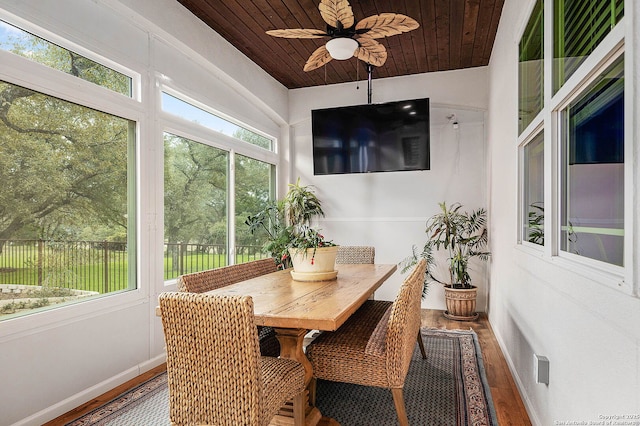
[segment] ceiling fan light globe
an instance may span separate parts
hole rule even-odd
[[[340,60],[345,60],[351,58],[358,47],[358,42],[351,38],[341,37],[330,39],[326,44],[326,48],[333,59]]]

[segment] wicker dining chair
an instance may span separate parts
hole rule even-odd
[[[177,281],[178,291],[197,293],[202,293],[242,281],[246,280],[277,271],[277,266],[273,258],[269,258],[261,259],[238,264],[221,267],[213,269],[179,276]]]
[[[336,259],[336,264],[373,264],[375,259],[375,247],[371,246],[339,246],[338,249]]]
[[[257,331],[254,325],[254,310],[253,299],[249,296],[219,296],[204,294],[177,292],[169,292],[158,295],[167,351],[167,368],[169,395],[170,419],[172,425],[268,425],[278,410],[293,398],[294,425],[304,425],[305,368],[299,362],[289,359],[260,356]]]
[[[426,264],[423,259],[403,283],[394,302],[376,301],[368,301],[359,309],[336,331],[322,333],[308,346],[306,354],[313,366],[314,376],[310,387],[312,403],[315,403],[315,388],[317,379],[387,388],[391,390],[399,422],[403,426],[409,425],[403,395],[403,388],[418,334],[418,342],[422,343],[420,333],[422,288]],[[423,345],[421,345],[422,358],[426,358]]]
[[[338,249],[335,264],[375,264],[375,247],[371,246],[339,246]],[[373,292],[369,298],[372,300],[376,297]]]
[[[274,258],[267,258],[234,265],[230,265],[213,269],[179,276],[177,281],[178,291],[196,293],[202,293],[270,273],[278,271]],[[280,352],[280,345],[277,339],[275,331],[272,327],[258,326],[258,331],[260,343],[260,351],[263,356],[279,356]]]

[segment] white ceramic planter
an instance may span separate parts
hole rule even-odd
[[[314,255],[314,249],[307,249],[306,252],[295,249],[288,249],[292,260],[293,268],[291,274],[294,280],[299,281],[322,281],[335,279],[337,276],[337,272],[335,269],[335,261],[338,249],[337,245],[330,247],[320,247],[316,249]]]

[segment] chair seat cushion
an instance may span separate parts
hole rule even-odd
[[[305,387],[305,371],[303,366],[299,362],[288,359],[262,356],[260,359],[263,384],[264,406],[264,419],[271,420],[281,407],[283,398],[288,399],[292,398],[297,394],[303,391]]]
[[[307,356],[313,365],[314,374],[315,378],[372,386],[389,387],[387,376],[381,377],[380,372],[385,370],[385,354],[373,349],[367,351],[367,347],[381,320],[388,314],[392,302],[369,300],[359,309],[337,330],[333,332],[324,332],[315,339],[307,348]],[[378,329],[378,336],[382,330]]]
[[[388,326],[388,322],[393,306],[392,302],[386,302],[382,301],[381,304],[386,303],[388,307],[370,336],[369,340],[365,349],[365,353],[377,356],[385,356],[386,338]]]

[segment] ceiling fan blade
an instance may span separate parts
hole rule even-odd
[[[337,28],[341,25],[344,28],[351,28],[354,24],[354,17],[352,9],[347,0],[321,0],[319,7],[321,15],[325,22],[331,26]]]
[[[325,44],[314,51],[309,58],[306,63],[303,69],[305,72],[313,70],[318,68],[329,62],[332,58],[327,50]]]
[[[363,19],[356,24],[356,31],[367,30],[364,33],[367,37],[378,38],[390,36],[399,34],[413,30],[419,27],[419,23],[412,18],[405,15],[392,13],[383,13],[378,15],[374,15]]]
[[[321,38],[329,35],[324,31],[315,29],[278,29],[276,30],[272,30],[266,31],[267,34],[273,36],[277,37],[290,38],[299,38],[306,39],[317,38]]]
[[[378,67],[383,65],[387,58],[387,52],[384,46],[375,40],[367,36],[362,36],[357,39],[359,46],[354,52],[354,56],[365,62]]]

